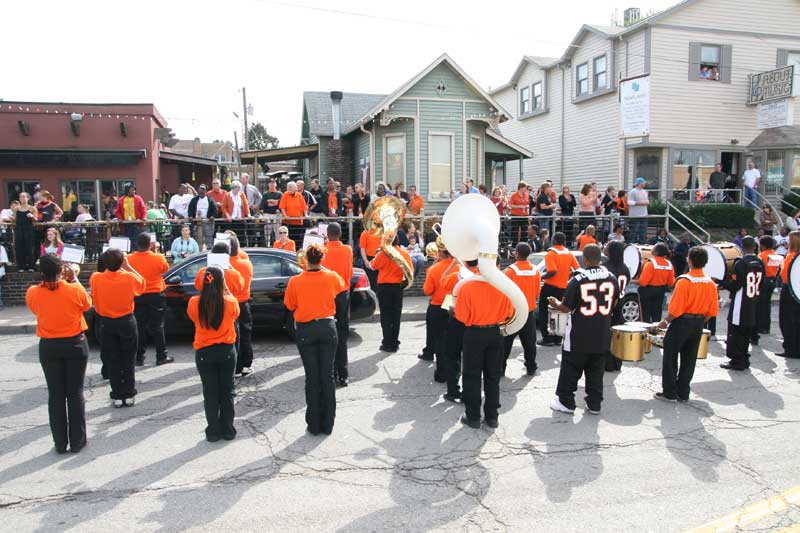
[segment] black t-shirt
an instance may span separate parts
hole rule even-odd
[[[537,199],[537,203],[539,214],[543,216],[552,216],[553,212],[552,202],[550,196],[545,193],[540,193]]]
[[[562,215],[567,216],[573,216],[576,205],[576,201],[573,194],[566,196],[562,194],[558,199],[561,210]]]
[[[604,211],[604,215],[610,215],[612,210],[616,208],[616,199],[611,197],[607,192],[602,199],[602,204]]]
[[[751,327],[756,325],[756,314],[757,304],[765,278],[765,271],[763,263],[756,255],[749,254],[735,260],[733,265],[734,279],[726,284],[730,292],[731,300],[728,316],[728,321],[736,326]]]
[[[619,286],[616,275],[601,266],[585,269],[579,269],[568,283],[563,303],[572,310],[567,325],[567,330],[564,337],[563,350],[570,352],[603,354],[610,349],[612,316],[619,297]]]
[[[353,205],[353,215],[357,216],[363,213],[368,207],[370,203],[370,196],[365,194],[363,198],[360,198],[358,194],[354,193],[351,198]]]
[[[260,210],[264,213],[269,214],[277,214],[278,210],[278,205],[282,196],[282,193],[278,191],[272,192],[267,191],[263,194],[260,206]],[[273,206],[269,206],[268,203],[269,200],[275,200],[278,202]]]

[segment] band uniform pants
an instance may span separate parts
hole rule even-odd
[[[447,385],[447,393],[451,395],[456,395],[460,394],[459,380],[461,373],[462,351],[464,339],[464,324],[452,316],[449,316],[448,321],[444,351],[446,364],[445,374]]]
[[[605,371],[620,371],[622,366],[622,361],[613,355],[610,349],[605,353]],[[611,324],[612,326],[625,324],[619,305],[612,315],[612,320]]]
[[[590,353],[569,351],[563,350],[556,392],[560,402],[570,409],[576,409],[575,394],[581,376],[585,374],[585,389],[586,395],[585,400],[588,408],[599,412],[603,398],[603,379],[605,368],[605,353]]]
[[[50,428],[56,448],[64,451],[70,443],[74,449],[82,448],[86,441],[85,407],[83,390],[89,350],[85,335],[81,334],[74,337],[64,338],[41,338],[39,344],[39,358],[48,388],[48,407]]]
[[[207,426],[205,430],[207,437],[231,437],[236,435],[236,431],[233,425],[234,417],[234,371],[236,364],[236,352],[233,344],[215,344],[197,350],[195,360],[202,384],[204,408],[207,422]]]
[[[800,358],[800,305],[790,293],[788,285],[784,285],[780,293],[779,314],[779,326],[784,339],[783,346],[786,357],[791,358]]]
[[[483,383],[484,401],[484,415],[487,420],[498,419],[499,397],[499,381],[502,369],[501,352],[503,345],[499,327],[465,327],[463,338],[463,386],[462,401],[465,406],[466,417],[470,420],[480,420],[481,396],[481,383]]]
[[[551,296],[561,300],[565,292],[565,289],[558,288],[552,285],[544,284],[541,289],[538,305],[539,311],[539,316],[538,321],[539,329],[542,335],[542,340],[557,343],[561,343],[561,337],[550,335],[548,332],[549,312],[547,299]]]
[[[148,342],[148,337],[154,342],[156,350],[156,360],[160,361],[167,357],[164,327],[164,320],[166,308],[166,301],[164,293],[146,293],[135,298],[135,308],[134,313],[137,325],[138,337],[136,360],[142,363],[145,359],[145,354]]]
[[[349,336],[350,293],[349,289],[341,292],[337,295],[335,300],[336,310],[335,316],[337,336],[337,346],[335,360],[335,368],[334,373],[336,377],[341,380],[349,378],[348,363],[348,349],[347,344]]]
[[[427,327],[426,336],[432,336],[432,355],[435,356],[436,365],[435,370],[435,377],[442,381],[446,380],[448,366],[446,349],[447,345],[447,332],[449,321],[449,312],[440,306],[435,306],[429,305],[426,315],[426,319],[430,314],[430,321]]]
[[[102,321],[102,348],[109,364],[108,372],[111,389],[110,395],[111,399],[126,399],[135,397],[137,393],[135,386],[135,359],[138,342],[138,335],[136,319],[132,313],[125,316],[117,318],[99,317]]]
[[[305,392],[307,405],[306,418],[308,429],[311,433],[316,434],[320,432],[331,433],[334,424],[336,405],[334,375],[334,363],[337,346],[336,324],[330,319],[320,319],[315,321],[300,323],[296,323],[296,341],[305,372]]]
[[[378,286],[377,278],[378,274],[377,270],[371,269],[366,264],[364,269],[369,281],[370,286],[373,290],[377,292]],[[367,256],[368,263],[374,259],[374,256]]]
[[[534,371],[537,369],[536,358],[537,353],[536,344],[536,326],[535,311],[530,311],[526,323],[518,332],[503,338],[504,348],[504,355],[502,363],[502,370],[504,375],[514,341],[518,335],[523,346],[525,365],[528,371]]]
[[[403,291],[402,284],[398,283],[391,284],[379,284],[377,294],[379,302],[380,314],[380,321],[383,335],[382,346],[391,349],[397,349],[400,343],[399,338],[399,333],[403,301]]]
[[[240,313],[237,322],[236,352],[237,356],[236,367],[236,373],[241,373],[242,369],[246,367],[251,367],[253,362],[252,335],[253,323],[251,309],[249,302],[239,302],[239,307]]]
[[[704,324],[703,318],[699,317],[692,318],[684,317],[678,317],[670,323],[664,338],[662,373],[662,391],[667,398],[688,400],[690,392],[690,383],[693,376],[696,364],[698,347],[700,343]],[[680,366],[678,366],[678,359],[680,355]]]
[[[662,318],[662,312],[666,290],[666,286],[640,286],[638,290],[642,314],[642,322],[660,322]]]
[[[423,358],[432,359],[435,353],[435,347],[436,337],[438,330],[435,330],[433,324],[434,318],[433,316],[437,307],[441,308],[440,306],[436,306],[431,303],[430,302],[426,310],[425,320],[426,324],[426,342],[422,352]]]
[[[730,365],[737,369],[744,369],[749,368],[750,364],[749,344],[751,338],[756,331],[755,326],[739,326],[735,325],[729,320],[728,325],[726,343],[726,355],[730,360]]]
[[[754,339],[758,341],[758,334],[769,334],[771,327],[771,307],[772,297],[775,287],[776,278],[766,278],[761,289],[757,305],[757,326],[754,335]]]

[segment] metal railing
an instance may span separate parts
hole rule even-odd
[[[778,228],[784,227],[784,223],[779,213],[772,204],[767,197],[756,189],[753,190],[756,195],[756,199],[759,204],[754,206],[755,215],[755,219],[760,227],[760,215],[763,211],[763,206],[769,206],[777,221]],[[789,203],[781,199],[783,203]]]
[[[676,224],[693,238],[697,242],[702,242],[707,243],[711,241],[710,235],[707,231],[694,221],[674,204],[668,201],[666,203],[666,216],[665,227],[671,236],[670,223]],[[676,211],[682,218],[689,222],[705,236],[705,240],[701,238],[692,231],[672,214]]]

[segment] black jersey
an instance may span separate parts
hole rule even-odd
[[[610,347],[612,314],[619,298],[619,283],[615,274],[601,266],[585,269],[579,269],[568,283],[563,303],[572,310],[569,317],[563,347],[565,351],[585,353],[605,353]]]
[[[623,263],[616,265],[606,261],[603,266],[616,277],[619,291],[616,306],[615,304],[614,310],[612,324],[617,325],[624,323],[621,312],[622,300],[625,294],[626,289],[630,283],[631,277],[628,267]]]
[[[756,325],[757,302],[765,280],[765,270],[763,262],[756,255],[748,254],[741,258],[735,259],[733,267],[734,274],[731,281],[727,282],[727,287],[730,292],[731,302],[728,317],[729,323],[744,327],[752,327]]]

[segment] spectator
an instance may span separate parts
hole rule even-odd
[[[638,177],[635,181],[635,187],[631,192],[628,199],[631,233],[631,242],[643,245],[646,241],[647,223],[649,200],[648,192],[644,190],[647,181],[643,177]]]
[[[510,213],[513,217],[510,221],[511,237],[513,243],[521,241],[523,235],[522,230],[526,225],[530,207],[530,197],[528,191],[528,185],[524,182],[519,182],[517,188],[517,192],[512,195],[509,200],[508,205],[510,209]]]
[[[625,238],[623,234],[623,226],[617,223],[614,227],[613,231],[608,237],[607,243],[608,242],[616,241],[625,243]]]
[[[146,219],[146,206],[141,196],[137,195],[135,185],[130,184],[125,187],[125,195],[117,204],[116,210],[114,215],[117,220],[125,221],[124,228],[125,235],[133,242],[143,229],[141,223],[134,223],[134,221],[142,221]]]
[[[570,191],[570,187],[565,185],[562,189],[562,194],[558,198],[558,204],[560,208],[562,216],[574,216],[574,211],[577,205],[574,195]]]
[[[212,189],[207,192],[207,197],[215,203],[216,213],[215,219],[216,218],[225,216],[225,212],[223,208],[223,205],[228,194],[225,190],[221,188],[221,182],[219,178],[214,178],[212,181]]]
[[[180,236],[173,241],[171,247],[171,252],[173,259],[173,264],[178,263],[184,260],[191,255],[199,252],[199,246],[196,240],[191,237],[191,227],[187,224],[183,224],[180,229]]]
[[[625,190],[620,190],[617,196],[616,203],[616,209],[620,216],[627,216],[629,210],[628,205],[627,194]]]
[[[474,180],[471,178],[467,178],[464,183],[466,184],[468,192],[469,193],[479,194],[480,190],[474,186]]]
[[[326,210],[324,214],[330,217],[340,217],[345,215],[345,211],[344,198],[341,192],[338,192],[334,181],[328,181],[326,193],[320,203],[325,205]]]
[[[169,199],[168,206],[168,210],[172,217],[179,219],[186,219],[188,216],[188,206],[193,197],[189,192],[186,184],[181,184],[178,188],[178,192]]]
[[[353,198],[354,190],[352,185],[348,185],[345,190],[343,197],[345,208],[345,212],[346,216],[353,216],[354,206],[352,198]]]
[[[66,185],[63,190],[62,199],[62,206],[63,212],[69,213],[72,209],[73,205],[77,200],[76,196],[70,185]]]
[[[486,186],[483,184],[479,184],[478,188],[479,192],[482,196],[488,196],[488,194]]]
[[[308,192],[313,198],[313,202],[309,202],[307,197],[305,196],[310,212],[317,213],[323,215],[328,214],[328,207],[327,203],[326,192],[322,190],[318,179],[312,179],[310,183],[310,189]],[[328,185],[334,184],[333,180],[328,179]],[[302,192],[302,190],[298,185],[298,190]]]
[[[406,248],[410,255],[413,266],[415,279],[419,276],[426,263],[426,257],[422,245],[418,240],[416,235],[412,234],[408,234],[408,245]]]
[[[736,236],[733,240],[733,242],[737,247],[741,248],[743,239],[744,237],[748,236],[748,231],[744,228],[740,228],[740,229]]]
[[[245,195],[249,209],[255,215],[259,208],[262,197],[262,195],[258,188],[254,185],[250,184],[250,175],[244,172],[241,176],[240,180],[242,187],[242,191]]]
[[[662,228],[659,232],[657,236],[653,237],[649,242],[650,245],[663,244],[667,247],[668,251],[672,251],[674,244],[672,239],[669,235],[666,229]]]
[[[715,165],[715,170],[710,174],[709,180],[710,188],[713,190],[721,190],[726,188],[727,175],[722,171],[722,166],[720,162]],[[721,200],[721,193],[717,195],[717,200]]]
[[[747,163],[747,169],[743,174],[742,179],[744,187],[745,199],[745,205],[749,204],[753,207],[758,207],[758,193],[756,192],[761,178],[761,173],[755,166],[754,160],[750,159]]]
[[[507,210],[508,203],[502,187],[495,187],[490,198],[493,203],[497,209],[499,214],[501,217],[505,215]]]
[[[63,243],[61,239],[59,231],[54,227],[49,227],[46,231],[45,237],[40,246],[40,256],[48,255],[54,255],[60,258],[63,251]]]
[[[772,210],[771,206],[767,205],[763,209],[759,215],[760,226],[766,235],[773,235],[775,226],[779,223],[779,221],[776,215]]]
[[[224,217],[228,220],[238,220],[250,217],[249,205],[241,182],[236,180],[231,183],[230,191],[225,197],[223,201],[223,208],[222,212]]]
[[[172,195],[171,195],[165,185],[161,187],[160,196],[160,203],[163,204],[168,204],[170,199]]]
[[[414,215],[420,215],[425,206],[423,198],[417,193],[417,189],[415,185],[410,185],[408,192],[408,203],[407,207],[410,213]]]
[[[408,203],[409,199],[409,195],[404,191],[404,187],[403,183],[399,182],[395,184],[394,192],[395,190],[395,196],[397,197],[406,204]]]
[[[467,184],[462,182],[459,186],[459,189],[453,193],[453,200],[454,200],[465,194],[468,194],[468,188]]]
[[[38,214],[38,221],[42,223],[46,223],[59,220],[63,214],[63,210],[54,202],[52,200],[52,195],[46,190],[42,190],[39,192],[40,198],[36,206]]]
[[[729,202],[734,203],[738,203],[739,199],[738,185],[736,176],[731,174],[726,177],[725,183],[725,188],[726,190],[724,198]]]
[[[94,220],[87,206],[83,204],[79,204],[77,207],[78,214],[75,221],[79,223],[86,222]]]
[[[0,245],[0,281],[4,278],[6,274],[6,270],[5,268],[9,260],[6,250],[4,246]],[[0,310],[4,309],[4,305],[2,301],[2,294],[0,291]]]
[[[275,233],[278,226],[278,207],[282,196],[281,192],[277,190],[277,183],[275,179],[271,178],[268,183],[268,191],[263,194],[260,207],[260,211],[266,217],[267,221],[264,227],[265,237],[265,244],[268,245],[275,240]]]
[[[26,191],[19,194],[19,202],[16,206],[12,205],[15,225],[14,230],[15,260],[19,271],[28,270],[30,273],[34,271],[33,267],[35,262],[34,257],[35,238],[34,223],[37,217],[37,212],[35,207],[29,204],[30,196]]]
[[[353,207],[353,216],[361,216],[370,204],[370,196],[365,190],[363,184],[359,183],[356,183],[354,189],[354,193],[352,197]]]
[[[14,211],[20,204],[18,200],[14,200],[10,202],[10,208],[0,210],[0,222],[9,224],[13,224],[14,220]]]
[[[595,237],[596,233],[596,229],[594,225],[588,225],[585,231],[580,233],[576,239],[578,247],[578,251],[583,251],[586,245],[593,244],[597,244],[597,241]]]
[[[602,213],[607,216],[611,214],[613,210],[616,210],[616,206],[617,194],[615,186],[609,186],[606,191],[606,192],[601,201]]]
[[[215,224],[214,219],[220,216],[215,203],[207,194],[207,187],[201,184],[198,189],[198,195],[191,200],[188,207],[188,217],[191,219],[199,219],[195,226],[195,234],[200,241],[200,245],[210,250],[213,245]]]
[[[554,205],[550,195],[551,187],[549,183],[545,182],[542,185],[536,202],[539,214],[539,227],[548,227],[551,225],[554,213]]]
[[[287,226],[281,226],[278,231],[278,239],[273,243],[273,248],[280,249],[287,251],[294,252],[296,251],[296,246],[295,241],[289,239],[289,231]]]
[[[775,247],[776,253],[782,256],[786,256],[788,252],[789,229],[786,227],[781,227],[779,231],[779,235],[775,238],[776,249]],[[780,279],[780,276],[777,277]]]
[[[526,241],[529,245],[531,247],[532,253],[544,251],[543,244],[539,236],[539,230],[538,226],[534,225],[529,225],[527,229],[527,239]]]
[[[167,221],[167,214],[152,201],[147,201],[147,207],[146,218],[150,221]],[[167,226],[164,222],[151,222],[149,225],[149,231],[155,234],[159,240],[166,230]]]
[[[305,189],[305,185],[304,180],[300,179],[295,181],[296,187],[296,191],[305,202],[307,207],[306,208],[306,217],[309,212],[314,212],[317,202],[317,200],[313,193]],[[314,181],[313,179],[311,185],[314,186]],[[287,194],[289,191],[287,182],[287,184]],[[317,183],[318,186],[318,180]]]
[[[552,242],[549,238],[549,230],[545,228],[542,228],[539,233],[539,238],[541,242],[542,248],[543,251],[547,251],[552,246]]]
[[[376,192],[373,198],[373,201],[386,195],[389,194],[384,183],[379,181],[376,185]]]
[[[683,274],[686,270],[687,266],[687,259],[689,251],[691,247],[691,242],[690,238],[687,234],[683,234],[680,241],[674,248],[671,259],[674,269],[674,273],[676,277]]]
[[[308,216],[308,205],[296,182],[288,182],[286,193],[282,195],[279,206],[283,220],[287,227],[291,228],[289,235],[292,240],[296,242],[299,240],[301,243],[304,235],[304,222],[303,217]]]
[[[587,183],[583,185],[578,197],[579,215],[579,226],[583,232],[587,226],[595,223],[595,219],[594,219],[597,200],[597,193],[592,188],[591,184]]]

